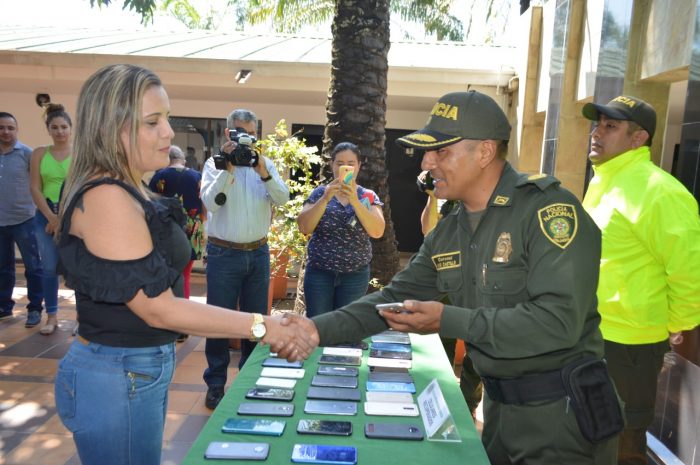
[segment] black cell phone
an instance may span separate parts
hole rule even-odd
[[[230,442],[215,441],[210,443],[207,448],[204,455],[205,459],[226,459],[230,460],[235,459],[260,460],[265,460],[269,453],[269,444],[265,443],[252,443]]]
[[[237,413],[240,415],[249,415],[272,416],[293,416],[294,412],[294,405],[292,404],[269,403],[265,402],[254,402],[250,403],[240,403]]]
[[[320,365],[321,364],[346,365],[357,366],[361,366],[361,357],[353,356],[327,355],[322,355],[319,360]]]
[[[357,377],[359,373],[359,369],[355,367],[351,367],[328,365],[319,365],[318,367],[317,374],[321,375],[338,376]]]
[[[312,379],[311,384],[313,386],[329,387],[348,388],[358,388],[358,382],[357,378],[353,377],[337,376],[315,375]]]
[[[249,399],[257,399],[281,401],[291,401],[294,397],[295,392],[293,389],[277,388],[250,388],[247,392],[245,397]]]
[[[352,423],[348,421],[315,420],[308,419],[300,419],[298,425],[297,432],[301,434],[331,435],[348,436],[352,435]]]
[[[368,381],[373,382],[386,382],[409,383],[413,383],[414,381],[411,375],[407,373],[381,372],[377,372],[375,371],[368,374]]]
[[[285,359],[281,358],[276,358],[270,357],[265,359],[262,363],[262,367],[268,367],[291,368],[302,368],[303,364],[303,361],[298,361],[290,362]]]
[[[343,401],[319,400],[307,400],[303,411],[308,414],[318,414],[341,415],[357,415],[357,403],[353,402]]]
[[[366,438],[392,439],[415,440],[422,440],[424,436],[422,429],[418,425],[395,423],[367,423],[364,430]]]
[[[307,399],[316,399],[337,400],[352,401],[359,402],[361,399],[361,394],[359,389],[353,389],[347,388],[310,386],[307,395]]]
[[[371,349],[369,355],[370,357],[385,358],[401,360],[412,360],[412,352],[406,352],[386,350],[376,349]]]
[[[332,347],[351,348],[358,348],[363,350],[367,350],[368,346],[368,343],[364,341],[358,341],[360,342],[351,343],[337,344]]]
[[[408,374],[409,372],[407,368],[399,367],[386,367],[374,366],[370,366],[369,368],[371,373],[404,373]]]

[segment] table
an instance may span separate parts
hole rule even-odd
[[[305,414],[303,410],[310,381],[316,372],[322,348],[317,349],[304,364],[306,372],[304,378],[298,381],[295,388],[295,413],[293,417],[264,417],[287,420],[285,433],[279,437],[221,433],[221,427],[227,418],[237,417],[236,412],[240,402],[256,402],[245,399],[245,394],[249,388],[253,387],[262,369],[261,363],[269,355],[269,347],[259,344],[253,352],[203,429],[182,463],[186,465],[238,464],[247,463],[291,464],[291,454],[294,443],[342,445],[351,445],[357,447],[358,465],[384,465],[399,464],[410,465],[423,463],[444,465],[457,464],[481,465],[489,463],[479,436],[437,334],[424,336],[411,334],[413,353],[413,367],[410,371],[414,379],[417,392],[414,396],[416,403],[418,394],[435,378],[438,382],[458,428],[462,442],[411,441],[367,439],[364,435],[364,426],[367,422],[414,423],[423,426],[421,417],[399,417],[365,416],[362,402],[358,404],[358,414],[354,416],[316,415]],[[204,452],[210,441],[263,442],[270,443],[270,452],[266,462],[246,461],[204,460]],[[351,421],[353,425],[353,433],[350,437],[332,436],[301,435],[296,432],[297,421],[303,418]],[[363,360],[358,381],[364,403],[368,370],[366,362],[368,351],[363,351]],[[244,418],[263,418],[250,416]]]

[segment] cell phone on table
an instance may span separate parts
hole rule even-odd
[[[290,362],[285,359],[281,358],[276,358],[270,357],[265,359],[262,363],[263,368],[264,367],[291,368],[302,368],[303,364],[303,361],[298,361]]]
[[[364,411],[366,415],[389,416],[407,416],[412,417],[419,416],[418,406],[414,403],[406,404],[391,402],[364,402]]]
[[[374,402],[411,404],[414,403],[413,397],[411,393],[395,392],[391,392],[371,391],[366,393],[366,402]]]
[[[259,387],[277,388],[292,389],[295,387],[297,380],[293,379],[273,378],[269,377],[260,377],[256,382],[256,386]]]
[[[301,419],[298,423],[297,432],[301,434],[328,435],[350,436],[352,433],[352,423],[348,421],[316,420],[306,419]]]
[[[349,401],[316,400],[307,400],[303,411],[308,414],[348,415],[357,415],[357,403]]]
[[[395,313],[411,314],[412,312],[406,308],[402,302],[392,302],[394,303],[376,304],[375,307],[377,311],[389,311]]]
[[[260,374],[261,377],[277,378],[294,379],[302,379],[305,374],[305,369],[301,368],[297,369],[293,368],[265,367],[263,367]]]
[[[337,376],[315,375],[312,379],[311,384],[312,386],[329,387],[345,388],[349,388],[353,389],[358,387],[358,379],[354,377],[341,376]]]
[[[400,351],[396,351],[380,349],[371,349],[368,357],[381,358],[395,359],[402,360],[412,360],[412,352]]]
[[[370,347],[370,349],[385,350],[400,352],[412,352],[412,346],[409,344],[387,343],[377,342],[373,342]]]
[[[317,370],[317,374],[322,375],[338,376],[357,377],[359,373],[358,368],[354,367],[337,366],[329,365],[320,365]]]
[[[412,360],[394,359],[374,357],[368,357],[367,361],[368,367],[375,367],[377,366],[382,367],[386,367],[403,368],[410,369],[412,366]]]
[[[244,402],[239,405],[237,412],[240,415],[280,416],[293,416],[294,412],[294,404],[286,404],[262,402]]]
[[[227,433],[236,433],[257,435],[278,436],[282,435],[286,425],[285,420],[257,419],[228,418],[222,427],[222,432]]]
[[[294,397],[295,392],[293,389],[275,388],[250,388],[247,392],[245,397],[249,399],[257,399],[268,400],[283,401],[290,402]]]
[[[353,348],[331,347],[324,347],[322,354],[325,355],[348,356],[355,357],[362,357],[363,353],[361,348]]]
[[[377,382],[385,382],[408,383],[413,383],[413,377],[408,373],[403,373],[381,372],[370,372],[368,375],[368,381]]]
[[[386,382],[367,381],[366,388],[368,392],[372,391],[385,392],[404,392],[414,394],[416,391],[414,383]]]
[[[366,423],[364,430],[366,438],[389,439],[422,440],[424,436],[422,429],[418,425],[395,423]]]
[[[250,443],[234,442],[217,441],[209,443],[204,455],[205,459],[219,459],[230,460],[234,459],[249,460],[265,460],[269,453],[269,444],[265,443]]]
[[[362,358],[358,356],[330,355],[322,355],[319,360],[319,364],[328,364],[343,365],[360,366]]]
[[[307,399],[318,399],[333,400],[352,401],[359,402],[361,399],[361,394],[359,389],[353,389],[341,387],[330,387],[310,386],[307,392]]]
[[[357,462],[357,449],[352,446],[320,445],[302,444],[295,444],[293,449],[291,458],[292,462],[299,463],[323,464],[336,465],[355,465]]]

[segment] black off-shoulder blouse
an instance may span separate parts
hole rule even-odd
[[[131,300],[141,288],[148,297],[156,297],[170,287],[176,295],[181,295],[183,280],[181,273],[190,259],[190,244],[184,231],[185,217],[182,207],[178,200],[173,198],[146,199],[132,186],[112,178],[102,178],[88,183],[76,194],[64,212],[58,246],[60,260],[59,271],[64,277],[67,286],[75,290],[80,335],[89,341],[116,347],[151,347],[173,342],[177,336],[176,332],[150,327],[124,304]],[[105,259],[92,254],[81,239],[69,234],[72,214],[76,204],[85,192],[101,184],[115,184],[128,191],[142,206],[154,247],[149,254],[139,259],[119,261]]]

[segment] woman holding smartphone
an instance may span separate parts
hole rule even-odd
[[[47,316],[46,324],[40,328],[40,334],[47,335],[53,334],[58,324],[57,318],[59,281],[56,269],[58,261],[58,256],[54,240],[57,224],[60,193],[71,163],[72,146],[71,141],[72,122],[63,105],[50,103],[45,106],[44,116],[46,127],[52,139],[51,145],[37,147],[32,154],[30,166],[30,190],[37,209],[34,221],[37,240],[43,271],[42,285],[43,289]],[[40,312],[30,312],[27,321],[27,327],[34,326],[40,322]]]
[[[178,199],[155,197],[141,182],[144,173],[167,166],[173,131],[169,123],[170,107],[168,96],[159,78],[148,69],[126,64],[103,67],[85,81],[78,100],[72,170],[67,178],[58,223],[58,248],[66,284],[75,290],[79,332],[59,365],[55,382],[56,406],[63,424],[72,432],[82,465],[160,464],[169,385],[175,368],[175,340],[179,332],[215,338],[246,338],[267,343],[281,356],[295,361],[307,357],[318,342],[293,324],[282,326],[282,319],[235,311],[174,297],[172,289],[183,280],[181,273],[189,261],[191,250],[184,228],[184,213]]]
[[[304,287],[307,317],[312,317],[343,306],[366,294],[370,276],[369,264],[372,257],[371,239],[383,236],[385,225],[381,202],[375,192],[357,185],[356,179],[361,167],[361,156],[357,146],[349,142],[340,142],[331,153],[331,167],[335,178],[328,184],[314,188],[297,219],[300,231],[304,234],[311,234],[308,248]]]

